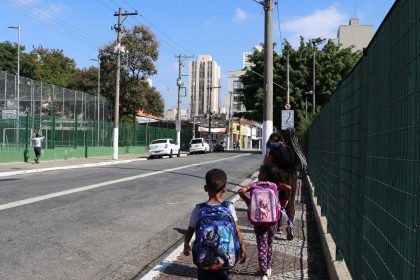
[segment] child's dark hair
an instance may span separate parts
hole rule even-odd
[[[226,184],[227,180],[227,176],[225,172],[223,170],[219,169],[212,169],[207,172],[205,176],[206,184],[208,191],[212,193],[218,193]]]
[[[264,164],[260,166],[259,172],[264,173],[266,178],[265,179],[270,182],[277,183],[275,184],[279,183],[280,179],[280,175],[279,170],[275,164],[271,164]]]

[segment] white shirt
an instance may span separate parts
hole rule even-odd
[[[41,136],[43,137],[35,137],[31,139],[33,143],[33,146],[36,147],[41,147],[42,139],[43,141],[45,137]]]
[[[198,220],[198,216],[199,210],[200,210],[198,206],[196,206],[191,214],[189,223],[189,227],[195,229]],[[239,221],[238,220],[235,209],[233,203],[230,203],[229,208],[230,211],[235,222]],[[217,203],[219,204],[207,204],[213,207],[221,206],[221,203]]]

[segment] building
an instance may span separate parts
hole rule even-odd
[[[373,25],[360,25],[359,18],[353,18],[349,20],[349,25],[340,25],[337,34],[337,38],[333,41],[339,44],[341,44],[343,48],[353,47],[352,50],[355,51],[362,50],[367,47],[374,35],[374,29]]]
[[[243,52],[242,57],[242,68],[244,69],[253,66],[253,62],[252,64],[249,60],[249,57],[256,51],[260,51],[260,53],[263,49],[264,48],[260,45],[258,45],[254,47],[253,51],[247,52]]]
[[[177,118],[177,111],[178,113],[177,107],[173,107],[165,111],[164,115],[164,119],[167,120],[176,120]],[[187,120],[188,118],[188,116],[187,111],[181,108],[181,120]]]
[[[210,55],[199,55],[198,60],[189,62],[189,85],[188,98],[189,116],[193,117],[206,115],[209,112],[218,114],[220,90],[220,66],[214,61]]]
[[[241,90],[243,86],[240,77],[245,74],[245,70],[241,70],[237,71],[230,71],[228,75],[227,82],[227,89],[228,91],[224,99],[224,103],[226,110],[227,116],[233,116],[234,113],[239,112],[245,112],[246,110],[245,106],[241,103]]]

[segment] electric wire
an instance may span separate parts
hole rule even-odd
[[[38,22],[55,31],[63,36],[67,37],[91,49],[92,48],[97,49],[98,45],[95,41],[91,39],[87,39],[87,38],[76,33],[70,29],[66,30],[64,29],[68,28],[62,23],[59,24],[53,21],[49,21],[47,22],[40,19],[34,16],[31,12],[26,10],[22,8],[15,7],[16,10],[22,14],[32,19],[33,20]]]
[[[276,9],[277,13],[278,25],[280,41],[280,49],[282,52],[283,48],[283,44],[281,28],[281,24],[279,10],[279,4],[280,0],[277,0],[276,3]]]
[[[146,17],[143,14],[139,13],[140,17],[144,19],[155,31],[158,31],[155,33],[160,33],[162,36],[159,36],[159,39],[167,44],[171,47],[179,53],[181,49],[182,50],[188,53],[192,53],[186,48],[174,40],[158,27],[151,21]],[[127,1],[125,0],[120,0],[123,2],[131,8],[138,11],[138,9]],[[117,3],[113,0],[109,0],[111,1],[115,4]],[[139,23],[141,23],[139,19],[135,18]],[[162,38],[163,35],[166,39]]]
[[[90,34],[79,28],[74,26],[67,22],[57,17],[52,20],[51,20],[47,22],[53,24],[57,27],[61,29],[65,32],[71,33],[72,35],[92,44],[93,44],[97,45],[100,40],[91,34]],[[49,16],[47,12],[43,11],[43,9],[37,6],[33,3],[29,3],[25,5],[33,10],[29,11],[26,11],[31,14],[29,15],[33,18],[37,18],[33,14],[34,9],[35,10],[42,11],[41,15],[45,16]]]
[[[180,49],[173,44],[167,40],[156,34],[155,35],[160,42],[165,43],[165,45],[160,43],[159,48],[164,51],[171,55],[175,53],[179,53]],[[143,25],[145,25],[140,21],[138,17],[134,17],[132,18],[127,18],[127,23],[131,24],[132,28],[133,27],[139,23]],[[110,0],[113,4],[119,8],[120,7],[125,10],[125,7],[119,3],[113,0]],[[128,3],[129,2],[123,1],[132,8],[136,10],[137,10],[135,7]],[[109,9],[114,10],[111,6],[107,5],[106,5]],[[140,15],[144,19],[149,22],[144,16]],[[133,19],[137,22],[138,23],[136,23],[132,21]],[[153,27],[153,25],[150,21],[150,25],[152,25]],[[103,2],[100,0],[96,0],[101,2]],[[157,27],[153,28],[157,30]],[[160,33],[164,33],[161,30]],[[167,48],[170,47],[171,49]]]

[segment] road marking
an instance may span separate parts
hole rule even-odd
[[[159,276],[160,272],[161,273],[175,261],[183,252],[183,248],[184,244],[182,243],[159,264],[157,265],[145,275],[141,278],[138,280],[151,280]],[[255,179],[255,177],[257,173],[254,173],[251,177],[246,179],[242,182],[241,181],[240,186],[238,186],[233,190],[237,190],[243,186],[245,186]],[[230,200],[233,204],[234,203],[239,199],[239,194],[235,194]],[[195,234],[194,234],[191,240],[194,240],[195,236]]]
[[[3,210],[13,208],[46,200],[58,197],[76,193],[94,189],[119,183],[135,180],[137,179],[151,176],[183,169],[195,166],[198,166],[217,162],[231,159],[248,155],[250,154],[242,154],[240,155],[234,156],[227,158],[210,161],[183,166],[178,167],[164,170],[151,172],[143,174],[119,179],[100,183],[68,190],[35,197],[8,203],[0,205],[0,211]]]

